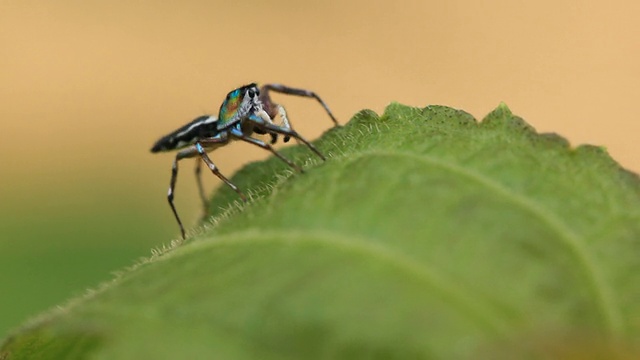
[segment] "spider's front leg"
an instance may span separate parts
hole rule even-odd
[[[265,84],[260,89],[260,99],[264,106],[266,111],[272,118],[276,115],[275,112],[281,110],[275,109],[277,104],[272,102],[269,95],[269,91],[274,91],[280,93],[305,97],[314,98],[320,103],[331,118],[335,126],[339,126],[338,122],[324,101],[315,93],[311,91],[303,89],[289,87],[281,84]],[[288,123],[282,125],[285,127],[291,128]]]
[[[281,127],[291,130],[292,128],[287,115],[285,108],[279,104],[276,104],[268,100],[270,103],[266,107],[269,111],[264,110],[269,116],[269,123],[276,124],[271,120],[279,115],[282,123]],[[270,143],[273,144],[277,143],[278,135],[272,132],[268,132],[263,129],[259,127],[255,127],[253,132],[263,135],[268,133],[271,137]],[[290,136],[285,135],[283,140],[286,144],[290,140]]]
[[[247,120],[253,122],[256,127],[260,128],[264,131],[270,133],[280,134],[286,136],[292,137],[302,142],[312,151],[322,159],[326,161],[326,157],[312,144],[304,138],[291,128],[287,128],[282,126],[275,125],[271,120],[268,114],[264,110],[260,110],[256,112],[251,114],[247,118]]]
[[[279,84],[265,84],[260,89],[260,95],[259,97],[264,109],[271,119],[272,119],[279,115],[282,122],[281,127],[291,130],[292,127],[284,107],[272,101],[268,91],[271,91],[291,95],[313,98],[317,100],[320,103],[331,118],[334,123],[334,126],[339,126],[338,122],[326,104],[316,93],[304,89],[294,88]],[[277,134],[270,133],[272,139],[270,143],[274,144],[277,140]],[[288,142],[290,139],[290,135],[284,135],[284,142]],[[264,133],[259,130],[255,132]]]
[[[245,134],[241,131],[237,129],[230,129],[230,135],[236,138],[244,141],[258,146],[264,149],[269,151],[276,156],[286,163],[291,167],[300,172],[304,172],[303,169],[284,156],[276,150],[269,144],[259,139],[254,138]]]

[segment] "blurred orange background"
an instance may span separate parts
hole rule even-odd
[[[640,146],[636,140],[640,125],[634,108],[640,93],[640,2],[625,1],[392,1],[203,1],[164,2],[152,1],[126,1],[92,2],[63,0],[59,1],[3,1],[0,8],[0,214],[0,337],[28,317],[111,277],[109,272],[149,254],[149,249],[178,236],[178,230],[166,201],[172,155],[148,152],[154,140],[201,114],[216,113],[227,91],[249,82],[276,82],[317,91],[343,124],[363,107],[381,112],[391,100],[415,106],[441,104],[464,109],[480,119],[502,101],[539,131],[560,133],[572,142],[601,145],[628,170],[640,171]],[[311,100],[274,95],[286,108],[299,133],[314,139],[332,124],[320,106]],[[200,207],[193,178],[193,161],[183,163],[175,200],[186,224],[195,225]],[[264,150],[238,143],[212,153],[212,158],[227,176],[248,161],[266,157]],[[210,190],[219,185],[217,178],[204,175]]]

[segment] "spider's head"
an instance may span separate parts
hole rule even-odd
[[[260,92],[258,87],[256,83],[251,83],[253,84],[246,85],[241,88],[245,95],[245,100],[249,101],[255,104],[261,102],[257,99],[259,99]]]
[[[260,92],[257,84],[253,83],[248,85],[243,86],[228,93],[225,100],[220,108],[219,115],[219,119],[222,125],[238,120],[250,113],[260,110],[262,107],[259,97]]]

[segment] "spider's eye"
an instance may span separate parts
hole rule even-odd
[[[252,98],[256,95],[256,91],[252,89],[249,89],[248,91],[248,95],[251,99]]]

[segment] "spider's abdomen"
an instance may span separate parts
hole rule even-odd
[[[217,119],[213,116],[205,115],[197,118],[180,128],[164,136],[155,143],[151,149],[151,152],[154,153],[179,149],[192,145],[197,141],[204,138],[212,137],[218,134],[216,123],[217,123]]]

